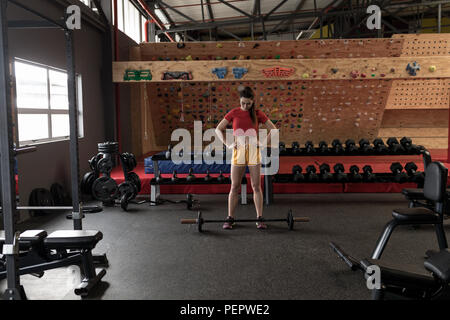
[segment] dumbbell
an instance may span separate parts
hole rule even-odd
[[[293,181],[296,182],[304,181],[305,178],[303,174],[302,173],[302,167],[298,165],[294,165],[292,168],[293,177]]]
[[[316,173],[316,169],[314,165],[309,165],[306,169],[306,177],[308,181],[318,181],[319,179],[318,175]]]
[[[417,153],[421,150],[420,146],[413,144],[412,143],[412,139],[408,137],[403,137],[400,141],[400,143],[406,151],[413,153]]]
[[[409,180],[412,182],[422,184],[424,181],[424,176],[425,178],[424,172],[418,172],[417,169],[418,169],[417,165],[413,162],[408,162],[405,166],[404,168],[406,171],[409,177]]]
[[[332,151],[337,154],[343,153],[344,152],[344,148],[343,148],[342,144],[339,139],[334,139],[332,142]]]
[[[344,167],[342,163],[338,163],[334,165],[333,169],[335,173],[336,179],[337,181],[342,182],[347,182],[348,180],[347,173],[346,175]]]
[[[285,154],[287,150],[286,149],[285,143],[283,142],[279,142],[279,153],[281,154]]]
[[[204,181],[206,182],[210,182],[212,179],[212,178],[209,173],[209,172],[208,168],[206,172],[208,174],[204,177]]]
[[[300,146],[298,142],[299,141],[295,141],[293,142],[292,143],[292,153],[295,154],[299,154],[301,151]]]
[[[392,172],[394,176],[394,181],[400,183],[406,182],[408,180],[408,176],[406,172],[402,172],[403,168],[403,167],[399,162],[395,162],[391,164],[390,169]]]
[[[320,141],[319,144],[319,152],[322,153],[327,153],[329,150],[327,142],[323,141]]]
[[[315,153],[315,150],[314,145],[312,141],[307,141],[305,144],[305,150],[307,154]]]
[[[359,167],[356,165],[352,165],[349,169],[350,174],[349,175],[351,181],[355,182],[359,182],[363,180],[363,178],[361,174],[359,172]]]
[[[374,182],[376,180],[376,176],[373,174],[373,170],[371,166],[369,165],[365,165],[362,170],[363,170],[363,180],[369,182]]]
[[[354,140],[352,139],[347,139],[345,142],[345,147],[346,145],[345,151],[348,153],[354,153],[358,151],[358,149]]]
[[[189,174],[186,178],[186,181],[189,182],[194,182],[196,178],[194,174],[193,176],[193,168],[190,168],[189,170]]]
[[[174,169],[171,179],[172,182],[178,182],[179,180],[179,178],[177,176],[177,171],[175,170]]]
[[[405,150],[402,145],[398,142],[397,138],[393,137],[389,137],[387,141],[387,145],[389,146],[389,151],[390,149],[391,153],[397,154],[405,152]]]
[[[388,152],[388,148],[387,147],[384,143],[382,139],[378,138],[373,141],[374,148],[377,153],[386,153]]]
[[[374,149],[372,145],[371,147],[369,140],[362,138],[359,142],[360,147],[360,151],[361,151],[365,154],[369,154],[373,153]]]
[[[331,181],[333,180],[333,176],[330,172],[331,170],[329,165],[325,163],[324,163],[319,166],[320,176],[321,180],[326,181]]]
[[[217,178],[218,182],[223,183],[227,181],[227,179],[223,174],[222,170],[220,170],[220,173],[218,177]]]

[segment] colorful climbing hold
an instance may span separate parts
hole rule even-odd
[[[433,65],[429,67],[429,71],[431,72],[435,72],[436,70],[436,66]]]
[[[302,78],[306,79],[309,78],[309,74],[307,73],[303,73],[302,76]]]

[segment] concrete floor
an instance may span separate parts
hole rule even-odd
[[[101,286],[92,293],[91,299],[210,299],[214,300],[291,299],[370,299],[370,294],[361,273],[351,272],[329,247],[329,242],[333,241],[357,258],[369,257],[376,241],[384,226],[390,220],[393,207],[407,207],[407,203],[400,194],[294,194],[290,195],[276,195],[274,204],[265,208],[264,217],[286,217],[289,208],[293,208],[294,216],[307,216],[311,218],[310,223],[297,223],[293,231],[289,231],[285,222],[270,223],[268,230],[257,230],[253,223],[239,224],[232,230],[221,230],[221,224],[204,224],[205,233],[198,233],[195,225],[180,225],[180,218],[195,218],[198,212],[188,211],[184,205],[168,204],[152,207],[147,204],[131,205],[129,212],[122,211],[120,207],[106,208],[103,212],[89,215],[83,220],[83,229],[102,230],[104,237],[95,248],[95,253],[106,253],[110,264]],[[428,249],[437,249],[437,242],[433,227],[423,226],[418,229],[399,227],[392,236],[383,256],[386,261],[414,265],[418,270],[422,270],[424,253]],[[71,267],[48,271],[42,279],[24,275],[21,279],[29,299],[80,299],[72,293],[79,277],[79,268]],[[227,195],[197,195],[204,218],[217,219],[225,218],[227,211]],[[55,214],[35,219],[21,226],[21,230],[41,228],[50,232],[60,229],[73,229],[72,221],[65,219],[65,214]],[[253,218],[255,214],[254,205],[238,206],[237,218]],[[185,195],[162,195],[167,199],[182,199]],[[6,283],[2,280],[0,287],[2,293]],[[446,220],[446,231],[450,230]]]

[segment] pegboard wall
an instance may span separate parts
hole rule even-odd
[[[329,142],[333,139],[338,138],[344,140],[348,138],[359,139],[363,137],[368,138],[375,138],[380,125],[387,96],[390,89],[391,81],[387,80],[354,81],[350,82],[343,80],[332,81],[285,81],[255,82],[209,83],[160,83],[148,85],[147,92],[149,99],[158,105],[158,110],[153,109],[152,116],[153,125],[159,134],[156,139],[157,145],[165,145],[170,140],[171,132],[178,128],[193,130],[193,121],[202,121],[203,128],[207,129],[215,127],[231,109],[239,107],[239,86],[250,86],[255,91],[257,108],[264,112],[280,130],[280,140],[290,144],[293,140],[303,144],[309,139],[317,144],[322,140]]]
[[[401,56],[446,56],[450,55],[450,34],[402,34],[400,35],[393,35],[393,39],[398,40],[400,39],[403,40],[403,46],[401,50]]]
[[[437,109],[448,108],[449,104],[449,95],[448,91],[450,87],[450,79],[418,79],[416,80],[394,80],[387,104],[385,109]]]
[[[393,80],[392,86],[379,132],[379,136],[385,138],[391,136],[410,136],[417,144],[421,144],[431,149],[448,149],[448,135],[450,82],[449,78]],[[425,56],[430,57],[428,65],[433,65],[434,57],[450,57],[450,34],[408,34],[394,35],[393,39],[403,39],[403,46],[401,50],[401,57],[418,57]]]
[[[426,139],[433,139],[437,131],[432,120],[419,123],[416,114],[432,119],[440,119],[439,132],[444,129],[443,110],[448,116],[449,98],[449,78],[411,79],[402,80],[361,78],[355,79],[342,79],[310,80],[302,79],[286,80],[207,82],[163,82],[141,83],[132,102],[141,104],[141,108],[132,108],[132,119],[142,122],[135,127],[142,131],[141,142],[136,143],[135,154],[141,154],[165,149],[169,143],[172,130],[179,128],[193,130],[193,120],[202,121],[204,129],[215,127],[229,110],[239,106],[238,86],[251,86],[256,94],[256,106],[264,112],[280,130],[280,139],[288,144],[295,140],[302,144],[311,139],[316,144],[323,139],[329,143],[336,138],[343,140],[365,138],[372,139],[384,133],[402,136],[402,132],[408,133],[415,132],[418,138],[423,132],[423,128],[431,128],[428,132],[423,134]],[[132,50],[132,61],[242,60],[267,59],[306,59],[358,58],[363,65],[367,58],[386,58],[422,56],[430,56],[430,66],[433,62],[432,56],[441,57],[450,55],[449,47],[450,39],[448,35],[402,35],[387,39],[319,40],[295,41],[227,42],[220,43],[208,42],[186,43],[180,46],[175,43],[144,43]],[[411,116],[404,117],[405,109],[411,109]],[[393,68],[404,69],[403,65],[392,64]]]

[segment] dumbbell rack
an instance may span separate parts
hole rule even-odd
[[[160,197],[160,185],[197,185],[220,184],[231,184],[231,180],[227,177],[224,182],[218,182],[216,177],[211,177],[211,181],[204,181],[204,177],[196,177],[197,178],[193,181],[188,182],[186,178],[178,178],[178,181],[174,182],[169,178],[162,178],[160,182],[158,183],[155,178],[151,179],[150,184],[151,189],[150,198],[150,205],[156,206]],[[171,161],[171,159],[167,159],[164,154],[158,154],[152,156],[154,175],[156,177],[160,175],[158,161]],[[247,180],[244,174],[241,184],[241,204],[247,204]],[[201,154],[191,154],[191,161],[199,160]],[[223,159],[225,161],[228,154],[224,154]]]
[[[292,174],[276,174],[274,180],[274,176],[268,175],[264,175],[264,201],[265,205],[269,205],[274,202],[273,193],[273,183],[324,183],[324,181],[308,181],[296,182],[292,181]],[[306,148],[298,148],[298,152],[293,152],[293,148],[286,148],[285,151],[279,152],[279,157],[287,156],[294,157],[315,156],[313,157],[322,156],[332,156],[336,157],[343,156],[367,156],[367,153],[364,153],[358,150],[351,153],[346,152],[340,153],[335,153],[331,151],[324,152],[320,152],[316,146],[313,153],[306,152]],[[415,152],[407,151],[400,153],[385,152],[381,153],[371,153],[370,156],[414,155],[421,155],[423,159],[424,169],[432,161],[430,153],[426,149],[422,149]],[[374,182],[392,181],[393,174],[387,173],[382,173],[380,174],[374,174],[378,179]],[[373,183],[371,182],[361,181],[360,183]]]

